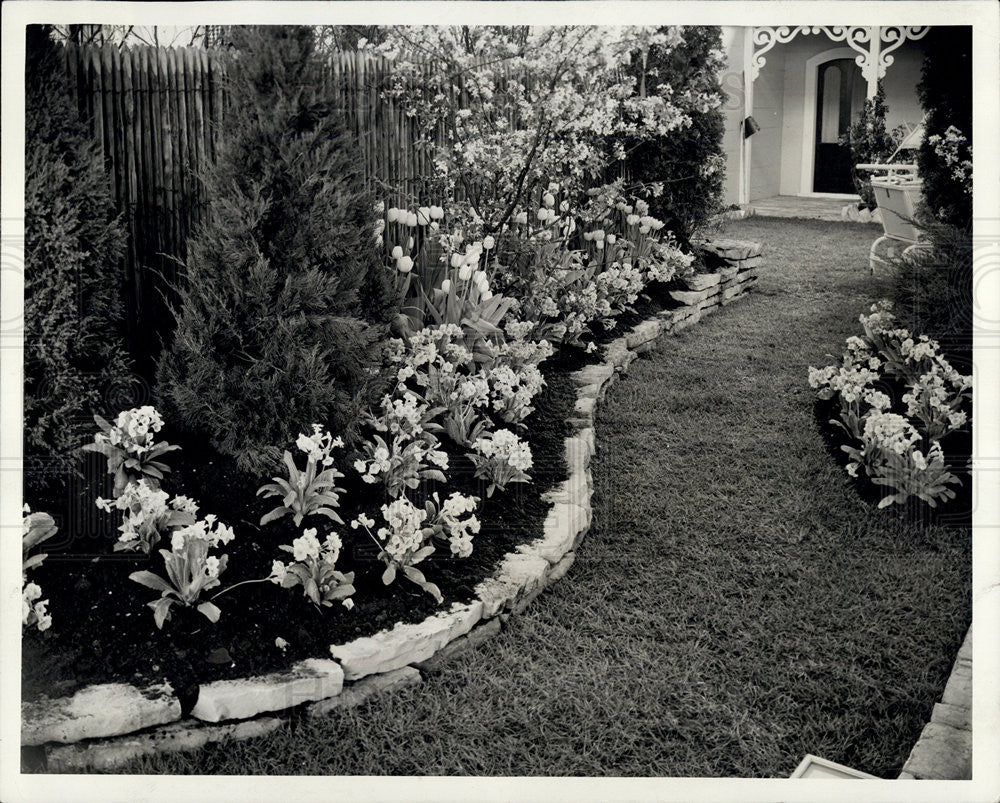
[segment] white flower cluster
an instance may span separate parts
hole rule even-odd
[[[313,423],[312,428],[313,432],[311,436],[300,433],[296,442],[296,447],[308,455],[308,461],[327,467],[334,463],[331,453],[334,448],[343,448],[344,444],[341,437],[334,438],[329,431],[325,431],[321,425]]]
[[[308,528],[303,531],[303,535],[293,540],[291,547],[291,551],[296,562],[307,563],[324,563],[330,566],[334,566],[339,558],[342,547],[342,541],[339,535],[334,532],[329,533],[322,543],[318,540],[316,528]],[[287,566],[281,561],[273,561],[272,570],[269,580],[280,584],[287,574]]]
[[[182,554],[191,540],[204,541],[210,548],[228,544],[234,539],[235,535],[232,528],[218,521],[216,515],[208,514],[202,519],[198,520],[192,524],[178,528],[172,533],[171,548],[175,554]]]
[[[145,406],[124,411],[119,414],[109,433],[99,433],[95,435],[95,442],[104,442],[122,448],[127,452],[138,455],[147,451],[152,447],[154,440],[153,435],[162,429],[163,419],[153,406]]]
[[[52,620],[47,610],[48,600],[41,600],[42,589],[34,582],[25,582],[22,589],[22,626],[36,625],[39,631],[45,631],[51,626]]]
[[[518,471],[527,471],[532,467],[533,461],[530,447],[515,434],[509,430],[501,429],[488,436],[478,439],[473,446],[475,451],[487,458],[509,466]]]
[[[384,549],[392,559],[403,565],[408,565],[413,554],[422,547],[424,539],[422,528],[428,514],[425,509],[416,507],[405,496],[387,505],[381,506],[382,514],[387,526],[380,527],[377,532],[378,538],[385,543]]]
[[[487,378],[493,410],[501,415],[504,420],[510,423],[520,423],[533,412],[532,401],[545,384],[542,374],[537,366],[529,363],[521,366],[516,370],[509,365],[501,362],[488,371]]]
[[[646,283],[646,276],[630,262],[612,264],[609,268],[597,275],[596,280],[596,287],[599,296],[606,301],[611,308],[620,309],[626,308],[635,302]]]
[[[963,183],[965,193],[971,195],[972,189],[972,147],[963,133],[956,127],[952,125],[947,128],[944,135],[932,135],[927,138],[927,142],[933,146],[935,154],[943,161],[946,166],[952,168],[952,176],[956,182]]]
[[[456,492],[451,494],[440,507],[436,522],[441,525],[448,536],[451,553],[460,558],[468,557],[473,552],[473,536],[480,532],[481,524],[478,518],[474,515],[468,515],[467,519],[462,517],[475,512],[478,504],[478,497],[465,496]]]
[[[186,514],[192,521],[198,512],[198,504],[186,496],[175,496],[171,501],[167,492],[153,487],[143,478],[127,484],[122,494],[115,500],[97,498],[96,503],[97,507],[107,512],[117,509],[124,512],[123,521],[119,528],[120,532],[116,549],[141,550],[146,552],[160,540],[160,534],[171,526],[171,519],[174,513]]]

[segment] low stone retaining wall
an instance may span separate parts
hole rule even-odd
[[[670,293],[683,306],[659,313],[607,345],[603,362],[576,371],[577,400],[570,420],[577,432],[564,441],[568,478],[543,496],[551,507],[544,523],[543,537],[506,555],[494,575],[476,586],[476,601],[451,607],[416,624],[400,624],[379,633],[330,647],[331,658],[303,660],[286,671],[246,679],[217,681],[202,685],[190,717],[181,721],[181,709],[168,684],[143,690],[120,683],[83,688],[71,697],[22,704],[22,745],[43,749],[48,772],[72,772],[87,768],[110,770],[135,757],[163,752],[195,749],[216,741],[254,737],[278,728],[291,717],[320,717],[357,705],[375,693],[421,682],[423,674],[437,672],[446,661],[496,635],[510,616],[519,614],[551,583],[561,579],[571,567],[592,520],[590,461],[595,452],[594,422],[597,404],[617,377],[660,336],[682,330],[717,309],[740,298],[755,283],[761,248],[758,244],[721,239],[702,246],[729,263],[700,289]]]

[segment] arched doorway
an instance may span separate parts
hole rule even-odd
[[[812,191],[819,193],[854,193],[850,148],[847,142],[851,124],[861,112],[866,96],[867,85],[855,58],[833,58],[816,65],[816,94]]]

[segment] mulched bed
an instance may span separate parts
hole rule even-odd
[[[484,501],[478,514],[483,526],[470,557],[462,561],[435,554],[420,565],[428,579],[438,585],[444,597],[444,605],[401,577],[388,588],[380,580],[384,568],[373,540],[347,527],[337,527],[345,543],[338,569],[355,572],[354,610],[337,605],[320,613],[297,588],[284,590],[269,582],[244,585],[217,598],[223,615],[215,625],[192,610],[174,606],[172,618],[158,631],[147,604],[157,593],[128,579],[130,573],[147,567],[163,575],[162,557],[112,553],[118,524],[93,506],[95,497],[112,495],[102,458],[90,455],[81,478],[74,479],[65,490],[27,501],[33,510],[50,512],[60,526],[60,533],[44,546],[49,558],[31,574],[48,600],[54,626],[46,632],[26,631],[22,643],[22,698],[66,695],[87,684],[116,681],[143,684],[168,679],[177,691],[185,713],[194,705],[199,682],[253,675],[284,668],[306,657],[329,657],[329,645],[375,633],[398,622],[418,622],[455,602],[471,601],[475,585],[493,573],[500,559],[518,545],[540,537],[548,506],[540,496],[566,477],[563,440],[573,432],[567,422],[577,397],[569,374],[599,357],[565,348],[541,365],[547,384],[537,398],[525,435],[534,455],[533,483],[512,485],[488,499],[482,481],[473,478],[473,466],[458,446],[451,450],[449,482],[436,489],[443,498],[454,491],[477,495]],[[229,555],[229,567],[222,576],[222,587],[268,576],[273,560],[291,558],[277,548],[301,534],[289,517],[260,528],[256,523],[277,501],[255,497],[266,477],[246,477],[205,441],[186,440],[172,432],[168,421],[163,438],[183,448],[166,456],[173,470],[165,482],[165,490],[197,499],[203,513],[213,513],[236,530],[236,538],[223,551]],[[383,502],[347,468],[340,512],[347,522],[362,508],[374,516]],[[314,516],[302,525],[318,527],[320,540],[335,524]],[[278,636],[289,643],[283,651],[274,644]]]
[[[972,436],[970,431],[952,433],[940,441],[949,471],[961,481],[961,485],[948,485],[956,494],[955,498],[944,503],[938,502],[937,507],[932,507],[924,501],[912,497],[903,504],[893,504],[884,509],[886,514],[894,515],[912,522],[928,525],[938,524],[947,526],[970,527],[972,520],[972,478],[969,468],[972,452]],[[827,400],[817,399],[814,406],[816,424],[828,450],[839,466],[846,466],[849,456],[840,448],[844,445],[855,445],[844,430],[831,422],[839,419],[840,405],[836,398]],[[870,480],[863,470],[859,470],[857,478],[851,478],[845,471],[844,478],[852,483],[860,497],[875,508],[881,499],[894,492],[890,487],[877,485]],[[898,400],[905,391],[889,382],[884,382],[877,388]]]

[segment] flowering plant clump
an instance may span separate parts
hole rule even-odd
[[[340,535],[331,532],[321,544],[315,528],[308,528],[290,546],[282,544],[279,548],[293,555],[294,561],[286,565],[281,561],[274,561],[270,580],[284,588],[291,588],[300,584],[304,594],[318,609],[322,606],[331,607],[336,600],[349,610],[355,606],[350,597],[355,591],[353,584],[354,573],[342,573],[335,568],[342,546]]]
[[[390,497],[398,497],[404,488],[416,489],[421,480],[447,481],[444,472],[448,467],[448,454],[438,449],[438,439],[424,428],[431,417],[436,414],[427,404],[421,404],[413,393],[406,391],[401,399],[386,395],[382,401],[382,414],[377,417],[368,415],[367,422],[376,431],[362,447],[363,457],[354,461],[354,467],[361,475],[364,482],[373,484],[382,481]],[[384,433],[388,439],[377,433]]]
[[[41,600],[42,590],[36,583],[27,581],[27,571],[38,566],[48,557],[45,553],[28,556],[29,551],[56,534],[57,528],[51,516],[46,513],[31,513],[28,505],[24,505],[22,524],[22,627],[36,626],[39,631],[46,631],[51,625],[52,620],[47,608],[48,600]]]
[[[488,479],[490,483],[487,489],[487,496],[492,496],[496,489],[503,491],[509,483],[529,482],[530,478],[526,472],[531,468],[533,463],[530,447],[509,430],[501,429],[489,435],[477,439],[473,445],[475,452],[468,455],[476,467],[475,477]]]
[[[951,168],[951,176],[956,183],[962,186],[965,193],[971,196],[972,190],[972,147],[965,135],[955,125],[950,125],[945,131],[943,135],[932,135],[927,137],[927,143],[933,147],[934,152],[940,160],[947,168]]]
[[[114,551],[139,551],[147,555],[161,539],[161,533],[174,528],[194,524],[199,506],[192,500],[183,496],[176,496],[168,502],[169,494],[151,485],[145,478],[135,482],[130,482],[116,500],[97,498],[96,503],[97,507],[108,512],[117,509],[123,511],[123,522],[119,528],[121,534],[114,546]]]
[[[854,443],[841,447],[851,458],[846,470],[853,476],[862,468],[875,484],[893,487],[897,492],[881,499],[880,507],[905,502],[911,495],[933,506],[957,495],[948,485],[960,484],[960,480],[948,470],[941,439],[964,428],[970,419],[967,407],[971,397],[971,377],[960,375],[940,353],[938,343],[924,336],[914,338],[908,330],[897,327],[890,302],[882,301],[872,306],[869,315],[859,316],[865,335],[848,337],[841,364],[809,369],[809,383],[820,399],[839,399],[841,417],[833,423],[845,430]],[[877,387],[892,382],[902,386],[897,412],[892,396]]]
[[[156,443],[154,435],[160,431],[164,421],[153,406],[145,406],[121,412],[113,425],[97,414],[94,418],[101,431],[94,436],[94,443],[83,445],[82,450],[103,454],[107,459],[107,473],[114,475],[114,495],[119,497],[128,482],[144,476],[156,485],[170,469],[160,458],[166,453],[181,448],[164,442]]]
[[[233,529],[217,521],[217,516],[210,514],[190,525],[175,529],[171,536],[171,550],[159,549],[165,563],[167,580],[148,570],[131,573],[130,579],[140,584],[161,592],[160,599],[147,603],[153,611],[156,626],[162,629],[164,622],[170,618],[172,606],[176,604],[194,608],[212,622],[217,622],[222,611],[210,601],[199,601],[201,593],[220,585],[219,576],[227,567],[228,555],[215,556],[209,554],[209,550],[230,543],[234,537]]]
[[[440,603],[443,599],[439,588],[428,580],[416,566],[435,552],[435,541],[448,542],[452,556],[463,558],[471,554],[473,536],[480,531],[480,522],[474,514],[479,499],[453,492],[442,504],[436,492],[420,508],[404,496],[381,508],[385,525],[372,533],[375,521],[362,514],[351,522],[351,528],[363,528],[380,547],[379,559],[387,565],[382,578],[384,585],[393,583],[398,572],[431,595]]]
[[[342,520],[333,508],[339,507],[339,497],[343,490],[336,485],[336,480],[345,476],[333,467],[332,449],[344,447],[341,437],[334,438],[318,424],[313,424],[313,435],[300,434],[295,445],[308,456],[305,471],[299,470],[287,449],[283,455],[283,461],[288,470],[288,479],[273,477],[274,482],[264,485],[258,490],[257,496],[282,496],[282,504],[263,516],[260,522],[261,526],[291,513],[297,527],[309,515],[323,515],[342,525]]]
[[[508,423],[519,424],[535,410],[530,403],[541,390],[545,383],[541,371],[535,364],[525,363],[516,368],[503,362],[499,362],[486,373],[492,410]]]

